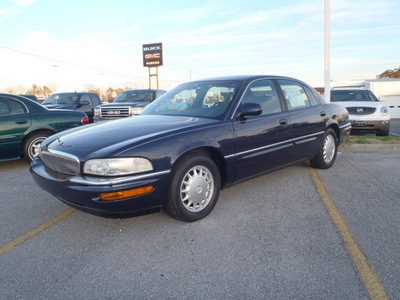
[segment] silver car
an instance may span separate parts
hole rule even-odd
[[[371,91],[365,88],[335,88],[331,90],[331,102],[336,102],[346,107],[349,113],[349,119],[352,125],[352,132],[376,133],[377,136],[388,136],[390,128],[390,115],[388,107],[383,105]]]

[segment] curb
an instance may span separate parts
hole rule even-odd
[[[347,152],[400,152],[400,144],[343,144],[339,146],[338,151]]]

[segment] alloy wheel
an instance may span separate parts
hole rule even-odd
[[[211,172],[207,167],[203,166],[195,166],[188,171],[183,178],[180,188],[180,195],[183,206],[190,212],[197,212],[201,211],[206,208],[213,196],[214,192],[214,180],[213,176]]]
[[[324,142],[323,151],[323,158],[326,163],[330,163],[334,157],[336,149],[336,143],[334,137],[330,134],[328,134],[325,138]]]

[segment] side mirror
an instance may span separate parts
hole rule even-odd
[[[90,101],[88,100],[84,100],[80,103],[79,107],[86,106],[86,105],[90,105]]]
[[[240,105],[239,110],[238,119],[243,119],[248,116],[256,116],[261,114],[262,113],[262,109],[260,105],[256,103],[252,103],[251,102],[247,103],[243,103]]]

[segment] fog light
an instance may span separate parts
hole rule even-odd
[[[152,192],[155,188],[152,186],[146,186],[148,187],[144,187],[130,190],[107,193],[104,193],[100,194],[100,198],[107,201],[116,200],[132,197],[141,195]]]

